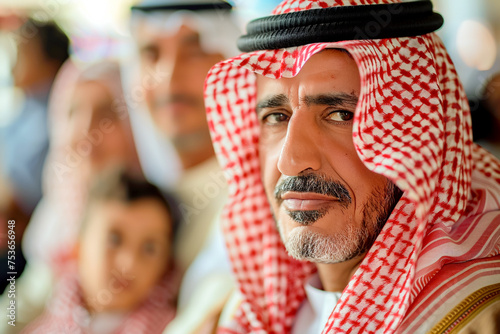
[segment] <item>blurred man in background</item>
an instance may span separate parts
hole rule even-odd
[[[15,86],[24,92],[25,100],[21,110],[17,117],[4,129],[2,141],[4,152],[2,159],[3,176],[7,181],[9,192],[0,209],[0,217],[3,213],[7,219],[16,221],[16,241],[20,243],[25,228],[30,216],[42,195],[42,170],[49,146],[49,138],[47,126],[47,106],[49,94],[56,74],[63,63],[68,57],[69,39],[61,29],[53,22],[38,22],[29,18],[16,32],[17,56],[16,62],[12,70],[12,75]],[[0,282],[1,292],[7,283],[5,276],[7,272],[7,241],[3,236],[0,240],[2,274]],[[19,246],[16,255],[16,270],[19,276],[24,268],[25,260]],[[6,226],[2,225],[1,235],[6,235]]]
[[[197,1],[145,1],[133,7],[132,22],[133,35],[136,42],[140,66],[140,83],[144,88],[144,103],[158,130],[173,146],[179,158],[183,172],[175,187],[185,204],[184,211],[190,223],[181,229],[178,249],[185,247],[179,254],[181,265],[185,268],[190,264],[203,244],[204,237],[210,230],[209,220],[213,219],[217,206],[225,197],[225,185],[220,183],[220,170],[214,154],[206,119],[203,98],[203,88],[205,77],[211,67],[232,52],[231,44],[237,36],[233,32],[237,28],[231,25],[230,17],[231,5],[223,1],[208,1],[208,3]],[[220,184],[219,189],[204,189],[208,180]],[[220,36],[230,30],[229,36]],[[209,177],[212,172],[215,176]]]
[[[69,39],[54,22],[40,23],[29,18],[20,29],[16,36],[17,48],[17,59],[12,71],[12,75],[15,86],[23,91],[25,96],[25,102],[19,115],[7,128],[5,132],[5,154],[4,159],[5,173],[10,182],[13,189],[14,199],[24,212],[30,214],[41,197],[41,171],[48,149],[47,108],[49,93],[56,74],[61,66],[68,57]]]
[[[223,242],[219,231],[217,219],[227,196],[225,179],[215,157],[207,124],[203,96],[204,80],[210,68],[216,63],[237,53],[234,44],[239,30],[232,20],[232,6],[224,1],[145,1],[132,8],[132,31],[139,59],[140,74],[130,89],[132,103],[143,102],[157,129],[173,147],[179,159],[182,173],[173,190],[181,202],[179,208],[185,220],[180,226],[175,246],[175,257],[181,269],[187,270],[204,246],[208,247],[185,276],[179,302],[180,316],[166,329],[170,333],[182,333],[199,332],[206,328],[212,329],[222,305],[232,285]],[[213,291],[207,299],[212,303],[203,306],[191,299],[195,294],[199,300],[200,294]],[[171,163],[166,156],[162,164],[167,165]],[[143,87],[142,94],[138,94],[138,87]],[[159,170],[165,170],[163,166],[159,166]],[[183,314],[189,314],[185,319]]]

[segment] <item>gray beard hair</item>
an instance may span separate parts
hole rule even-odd
[[[383,190],[375,190],[366,204],[363,213],[363,220],[360,226],[356,226],[352,220],[339,232],[332,235],[311,231],[309,227],[305,226],[295,227],[289,234],[287,239],[285,239],[278,221],[278,229],[282,240],[289,255],[298,260],[305,260],[317,263],[331,264],[343,262],[350,260],[365,253],[370,249],[389,217],[402,194],[401,190],[390,181]],[[380,203],[381,198],[386,199]]]
[[[327,235],[320,233],[311,231],[306,227],[297,227],[291,231],[285,244],[288,254],[294,258],[300,260],[306,260],[318,263],[330,264],[344,262],[362,254],[363,250],[361,246],[368,237],[368,233],[366,229],[356,228],[349,224],[343,231],[334,235]]]

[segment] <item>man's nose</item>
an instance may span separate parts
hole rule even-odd
[[[160,84],[170,90],[175,90],[182,81],[184,77],[181,73],[185,73],[184,64],[183,60],[178,52],[174,52],[168,56],[163,57],[157,64],[156,69],[161,74],[163,74],[163,79]]]
[[[76,118],[72,119],[72,125],[69,130],[70,138],[72,147],[76,147],[80,142],[85,140],[88,133],[92,127],[92,119],[93,109],[90,107],[86,107],[86,108],[79,110],[79,115],[72,116]]]
[[[320,140],[320,132],[316,125],[315,120],[309,115],[297,113],[293,115],[289,121],[287,129],[287,133],[283,144],[278,162],[278,169],[282,174],[290,176],[295,176],[308,169],[315,170],[320,170],[322,158],[318,148],[318,144]]]

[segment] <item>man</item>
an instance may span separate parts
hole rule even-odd
[[[12,70],[13,84],[24,93],[24,102],[18,115],[4,128],[0,130],[0,161],[2,165],[0,178],[5,179],[11,190],[6,195],[0,205],[0,216],[5,216],[7,220],[16,220],[15,232],[16,236],[16,242],[20,244],[24,231],[33,212],[42,195],[42,171],[49,147],[49,137],[47,121],[47,107],[49,95],[53,81],[62,64],[69,57],[69,39],[55,22],[39,22],[32,19],[25,19],[24,23],[15,32],[15,37],[17,49],[17,58]],[[8,253],[7,224],[0,229],[1,266],[2,270],[0,285],[0,290],[2,293],[7,285],[8,272],[13,272],[7,268],[10,260]],[[18,246],[16,264],[16,277],[20,276],[24,269],[26,262],[22,250]]]
[[[239,295],[228,305],[221,332],[230,333],[420,333],[468,332],[495,333],[494,321],[500,313],[500,163],[490,154],[471,143],[470,116],[466,98],[450,59],[438,37],[433,32],[443,24],[440,15],[432,12],[431,1],[417,1],[401,4],[396,1],[333,0],[325,1],[301,1],[285,0],[274,11],[275,16],[254,21],[247,26],[248,34],[239,40],[240,48],[247,53],[215,65],[207,77],[205,95],[208,117],[215,148],[223,167],[230,176],[231,191],[223,216],[223,227],[232,265],[239,284]]]
[[[140,75],[138,83],[144,86],[144,103],[156,127],[174,148],[180,161],[183,172],[174,189],[181,198],[182,203],[181,210],[188,223],[180,227],[176,251],[181,266],[186,269],[203,245],[206,236],[210,231],[212,222],[226,197],[226,187],[223,175],[215,157],[206,120],[203,97],[204,80],[208,71],[214,64],[228,56],[236,54],[233,50],[237,31],[231,20],[231,5],[223,1],[190,1],[154,0],[142,2],[132,8],[132,32],[137,45],[140,67]]]
[[[16,32],[17,52],[17,58],[12,70],[14,85],[23,91],[26,98],[21,112],[17,117],[5,130],[5,152],[4,161],[6,176],[12,184],[16,202],[29,216],[42,196],[41,178],[43,165],[48,149],[47,106],[50,89],[57,72],[69,55],[69,39],[61,29],[53,22],[38,22],[29,18]]]
[[[132,103],[143,101],[156,127],[164,138],[172,145],[180,162],[182,173],[172,190],[179,198],[181,203],[179,207],[184,219],[175,240],[174,255],[177,263],[183,272],[190,268],[184,277],[179,299],[179,317],[167,327],[167,333],[182,333],[201,332],[214,326],[221,308],[233,285],[223,241],[219,231],[218,216],[227,197],[227,187],[225,178],[216,159],[207,124],[203,96],[204,80],[210,68],[219,61],[236,54],[235,43],[239,30],[232,20],[232,6],[224,1],[205,1],[145,0],[132,8],[132,33],[136,43],[140,67],[140,76],[136,82],[143,88],[143,94],[137,93],[141,90],[133,84],[131,90]],[[165,172],[164,166],[172,162],[163,157],[162,166],[158,170]],[[190,267],[196,257],[205,246],[203,255]],[[137,141],[141,141],[141,134],[137,133]],[[209,303],[199,303],[204,297]]]

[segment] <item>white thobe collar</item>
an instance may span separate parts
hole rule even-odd
[[[324,328],[334,308],[341,296],[341,292],[330,292],[322,290],[322,285],[317,273],[309,278],[305,285],[306,298],[301,305],[297,313],[292,330],[292,334],[306,333],[309,334],[320,334]]]

